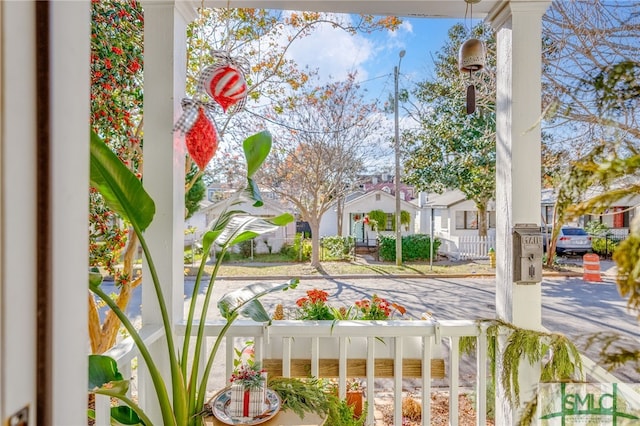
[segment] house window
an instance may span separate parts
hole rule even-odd
[[[478,229],[478,211],[456,211],[456,229]]]
[[[375,194],[375,199],[376,201],[380,201],[381,199],[381,194]]]
[[[385,231],[392,231],[393,229],[394,214],[392,213],[388,213],[387,212],[386,217]]]

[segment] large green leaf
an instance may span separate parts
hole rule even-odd
[[[145,424],[140,418],[134,410],[127,406],[121,406],[112,407],[110,411],[111,416],[112,420],[114,420],[123,425],[136,425]]]
[[[152,220],[155,213],[155,204],[149,195],[144,189],[140,181],[118,158],[104,142],[92,130],[90,145],[90,177],[91,185],[100,191],[109,207],[142,231],[148,227]]]
[[[245,187],[244,192],[253,202],[253,207],[262,207],[264,203],[261,196],[257,183],[252,179],[248,178],[247,186]]]
[[[216,243],[222,246],[232,246],[239,243],[273,231],[282,226],[293,221],[294,217],[290,213],[286,213],[279,216],[271,218],[260,218],[248,215],[238,215],[231,217],[223,230],[219,234],[216,239]]]
[[[103,280],[102,274],[96,269],[98,268],[92,268],[89,272],[89,285],[90,289],[96,288],[96,287],[100,286]]]
[[[103,355],[89,355],[89,377],[88,390],[91,391],[101,388],[106,384],[110,384],[119,383],[123,381],[123,375],[119,372],[116,361],[111,357]],[[128,389],[124,389],[124,394]],[[111,385],[108,387],[113,388]]]
[[[267,131],[262,131],[247,138],[243,143],[243,147],[247,165],[247,178],[252,178],[267,157],[271,149],[272,143],[272,135]]]
[[[299,284],[299,279],[292,279],[287,282],[282,284],[272,283],[256,283],[228,293],[221,298],[218,303],[218,307],[223,317],[228,320],[238,315],[242,315],[250,317],[256,321],[262,322],[266,322],[270,321],[270,317],[259,302],[258,299],[267,294],[277,291],[284,291],[295,288]],[[259,307],[255,304],[258,303]]]

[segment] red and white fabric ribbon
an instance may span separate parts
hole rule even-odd
[[[248,91],[248,87],[244,75],[248,73],[249,69],[249,64],[247,60],[243,58],[232,58],[227,51],[213,51],[212,55],[216,61],[213,65],[206,67],[199,76],[197,88],[198,92],[207,94],[222,107],[225,112],[233,106],[233,113],[243,108],[246,101]]]
[[[230,386],[232,391],[229,409],[229,414],[234,418],[253,418],[263,414],[265,410],[266,388],[266,384],[263,384],[259,387],[251,389],[247,389],[241,383],[235,383]]]

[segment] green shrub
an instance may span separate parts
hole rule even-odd
[[[415,234],[402,237],[402,261],[424,260],[428,260],[431,252],[430,249],[431,243],[430,236],[425,234]],[[382,261],[395,261],[395,250],[396,238],[393,236],[379,236],[380,247],[379,254]],[[433,253],[436,254],[441,243],[439,239],[435,239],[433,246]]]
[[[231,258],[231,253],[228,251],[226,251],[223,256],[222,261],[225,262],[230,260]],[[215,255],[216,259],[220,256],[221,253],[218,250]]]
[[[585,226],[585,231],[591,235],[598,236],[602,236],[611,235],[610,228],[606,225],[597,221],[589,221]]]
[[[595,221],[590,221],[585,225],[585,229],[592,237],[592,249],[594,253],[604,256],[611,256],[620,242],[613,237],[613,234],[608,226],[602,223]]]
[[[252,245],[254,244],[254,240],[252,238],[251,240],[247,240],[243,241],[238,245],[239,249],[239,254],[244,258],[248,258],[252,257],[253,252],[252,249]]]
[[[292,260],[299,261],[308,261],[311,259],[311,255],[312,249],[310,240],[303,238],[303,234],[297,233],[294,238],[293,245],[285,244],[282,246],[281,253],[285,255]]]
[[[593,252],[599,255],[606,256],[611,256],[617,247],[620,241],[613,239],[609,236],[600,237],[592,236],[592,248]]]
[[[321,246],[323,250],[324,260],[343,260],[350,259],[352,250],[355,244],[355,240],[353,236],[328,236],[321,239]]]

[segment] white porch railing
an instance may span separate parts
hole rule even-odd
[[[368,405],[368,425],[374,425],[375,365],[383,358],[389,358],[388,354],[375,354],[380,349],[375,343],[387,338],[392,347],[391,358],[393,373],[394,425],[402,425],[403,373],[403,364],[419,365],[420,374],[408,376],[405,368],[404,378],[421,378],[422,425],[430,425],[431,378],[432,374],[431,365],[433,349],[442,339],[449,347],[446,371],[447,390],[449,394],[449,425],[458,425],[458,396],[460,392],[459,370],[460,366],[459,341],[462,336],[478,336],[475,382],[473,391],[477,414],[477,425],[486,425],[486,399],[487,381],[486,334],[475,321],[468,320],[444,321],[417,320],[413,321],[339,321],[332,325],[332,321],[274,321],[270,327],[251,321],[238,321],[229,329],[225,339],[225,345],[217,355],[216,374],[223,378],[230,377],[233,367],[234,347],[241,348],[248,339],[254,343],[256,360],[269,361],[269,356],[281,356],[281,371],[283,377],[292,376],[292,360],[300,361],[295,358],[297,347],[304,346],[309,353],[311,376],[321,377],[321,363],[327,356],[325,350],[331,341],[337,348],[336,358],[338,367],[337,377],[340,396],[345,396],[350,359],[364,357],[366,365],[364,375],[358,377],[365,380]],[[136,347],[126,340],[108,353],[116,359],[124,378],[131,377],[136,365],[144,361],[138,356]],[[109,426],[109,398],[96,398],[96,426]],[[207,322],[206,335],[213,338],[221,331],[224,322]],[[417,359],[415,354],[408,358],[409,346],[402,343],[417,339],[420,343],[420,352]],[[353,344],[357,339],[366,341],[365,354],[355,355]],[[152,389],[151,383],[145,385],[143,373],[136,376],[138,390]],[[156,341],[161,330],[145,331],[146,340]],[[176,325],[176,333],[182,336],[185,330],[183,325]],[[224,381],[209,390],[212,394],[225,385]],[[269,365],[275,365],[272,358]]]

